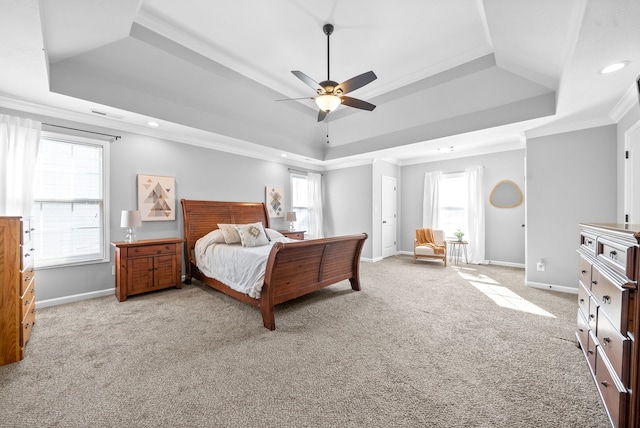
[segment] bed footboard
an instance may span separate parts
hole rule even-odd
[[[366,233],[313,240],[283,243],[279,242],[274,244],[267,263],[264,283],[261,296],[260,307],[264,326],[271,330],[275,330],[274,306],[307,294],[319,289],[333,284],[348,279],[353,290],[360,291],[359,267],[362,248],[367,237]]]

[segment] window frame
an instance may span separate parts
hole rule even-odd
[[[110,163],[110,141],[65,134],[43,131],[41,134],[41,145],[43,140],[47,140],[76,145],[98,147],[102,150],[101,179],[101,198],[59,199],[36,199],[36,194],[34,194],[32,206],[39,202],[55,202],[66,203],[101,202],[102,205],[101,210],[102,217],[101,232],[101,255],[69,257],[53,259],[47,259],[43,262],[38,260],[38,252],[36,248],[34,260],[34,267],[37,269],[45,269],[76,266],[110,262],[110,209],[109,205]],[[36,216],[32,213],[32,219]],[[41,157],[41,153],[37,156]]]
[[[301,218],[305,218],[306,226],[308,226],[308,217],[309,213],[308,198],[308,175],[303,173],[290,172],[291,196],[291,211],[296,212],[297,216],[297,220],[294,223],[296,230],[309,229],[302,224]],[[307,206],[302,206],[294,205],[294,179],[304,179],[307,183]],[[303,212],[305,213],[305,217],[300,217]],[[288,227],[288,221],[287,223],[287,229]]]

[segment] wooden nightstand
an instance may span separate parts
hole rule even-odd
[[[181,251],[184,238],[167,238],[161,239],[139,240],[131,243],[125,242],[111,242],[115,249],[116,288],[115,295],[119,301],[124,301],[128,296],[171,287],[182,288],[181,275]]]
[[[307,231],[296,231],[280,230],[277,232],[279,232],[283,235],[288,238],[299,240],[304,240],[304,235]]]

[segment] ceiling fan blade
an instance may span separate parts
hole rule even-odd
[[[365,110],[372,111],[377,107],[372,104],[362,100],[346,96],[342,96],[341,98],[343,106],[345,105],[356,108]]]
[[[317,121],[319,122],[323,121],[326,117],[327,116],[327,112],[323,111],[324,110],[319,110],[318,114],[318,118]]]
[[[302,97],[300,98],[295,98],[279,99],[275,100],[276,102],[283,101],[301,100],[309,99],[313,100],[315,98],[313,97]]]
[[[300,71],[295,70],[291,72],[302,81],[313,89],[315,90],[322,89],[322,87],[316,82],[308,76],[302,72]]]
[[[377,79],[377,77],[373,71],[370,71],[357,76],[356,76],[341,83],[335,89],[341,89],[343,94],[354,91]]]

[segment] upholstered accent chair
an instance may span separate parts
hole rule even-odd
[[[416,237],[414,241],[414,264],[418,258],[434,259],[443,261],[445,268],[447,264],[447,248],[446,241],[444,237],[444,231],[430,228],[422,228],[420,229],[416,229]]]

